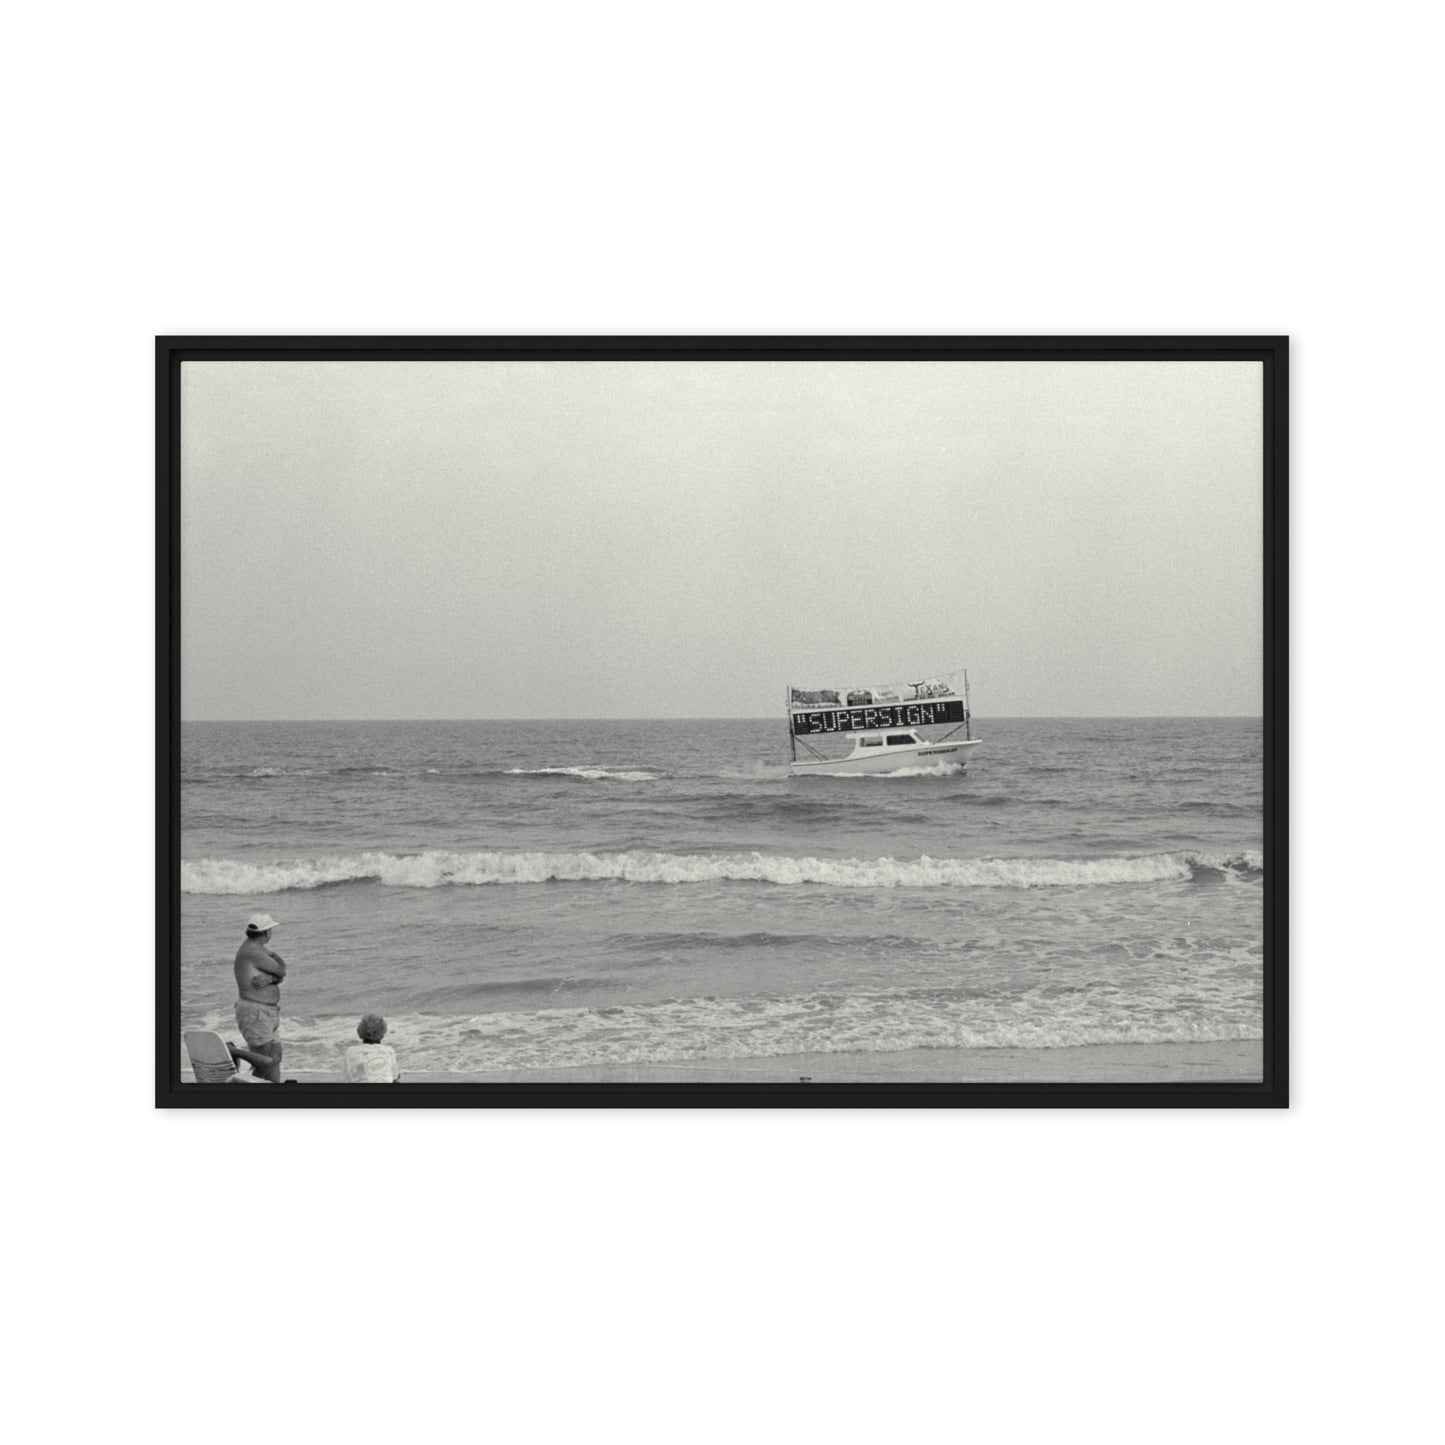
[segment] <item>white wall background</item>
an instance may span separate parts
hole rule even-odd
[[[539,1441],[1224,1440],[1419,1439],[1429,1422],[1440,1264],[1429,1180],[1439,1153],[1440,938],[1433,910],[1439,502],[1435,85],[1427,6],[1262,5],[361,5],[29,7],[9,23],[5,605],[10,625],[6,1023],[8,1422],[21,1440],[238,1438]],[[152,1112],[152,335],[156,333],[1292,333],[1294,342],[1292,862],[1295,1106],[1289,1113],[482,1114],[190,1115]]]

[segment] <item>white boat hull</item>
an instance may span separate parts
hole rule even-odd
[[[857,749],[852,753],[836,759],[794,760],[790,765],[793,775],[883,774],[910,769],[935,767],[944,764],[966,768],[969,749],[978,746],[981,740],[975,739],[878,748]]]

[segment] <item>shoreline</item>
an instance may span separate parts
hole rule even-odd
[[[1062,1048],[971,1048],[914,1050],[892,1053],[818,1053],[682,1063],[634,1063],[498,1071],[408,1071],[402,1057],[403,1084],[702,1083],[954,1083],[1002,1082],[1091,1083],[1260,1082],[1263,1077],[1263,1040],[1234,1040],[1191,1043],[1112,1044]],[[298,1083],[337,1083],[337,1075],[297,1072]],[[191,1082],[189,1067],[183,1067],[182,1082]]]

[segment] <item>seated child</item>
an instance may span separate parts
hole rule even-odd
[[[347,1048],[345,1058],[345,1078],[348,1083],[396,1083],[400,1078],[395,1049],[381,1042],[388,1028],[385,1020],[376,1014],[367,1014],[358,1022],[357,1033],[362,1042]]]

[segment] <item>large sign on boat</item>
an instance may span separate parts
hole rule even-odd
[[[920,701],[894,705],[791,711],[791,730],[794,735],[880,730],[890,728],[913,727],[945,723],[963,723],[967,717],[963,699],[949,698],[932,701]]]

